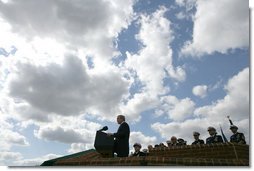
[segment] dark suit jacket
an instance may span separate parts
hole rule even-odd
[[[220,143],[223,143],[223,140],[221,136],[220,135],[216,135],[214,136],[208,137],[206,140],[206,144]]]
[[[112,135],[115,137],[114,148],[114,152],[116,152],[118,157],[128,157],[129,153],[129,142],[130,130],[129,125],[125,122],[123,122],[119,127],[117,132]]]
[[[146,153],[139,151],[141,152],[135,153],[131,156],[146,156]]]
[[[204,144],[204,141],[200,139],[196,140],[192,143],[192,145],[199,144]]]

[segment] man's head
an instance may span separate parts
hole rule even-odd
[[[230,129],[233,133],[236,133],[238,129],[238,127],[234,125],[232,125],[231,124]]]
[[[135,143],[133,146],[135,150],[135,152],[139,152],[142,147],[140,143]]]
[[[152,145],[148,145],[148,149],[150,152],[153,148],[153,146]]]
[[[217,133],[215,128],[213,127],[208,127],[207,131],[208,131],[211,136],[215,135]]]
[[[172,136],[171,139],[171,143],[175,144],[176,142],[177,144],[177,138],[174,136]]]
[[[118,115],[117,118],[117,123],[120,124],[125,121],[125,116],[123,115]]]
[[[193,136],[195,140],[198,140],[199,138],[200,133],[198,132],[193,132]]]
[[[184,139],[180,138],[178,138],[177,141],[179,145],[186,145],[186,141]]]

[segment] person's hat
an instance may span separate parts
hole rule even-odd
[[[133,146],[133,147],[138,146],[141,148],[142,147],[140,143],[135,143]]]
[[[178,138],[177,141],[182,143],[183,141],[184,143],[184,139],[180,138]]]
[[[216,129],[215,128],[210,126],[210,127],[207,128],[207,131],[212,130],[216,131]]]
[[[200,133],[198,132],[193,132],[193,135],[200,135]]]
[[[230,129],[238,129],[238,127],[234,125],[232,125],[231,124]]]

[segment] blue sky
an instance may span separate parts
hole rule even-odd
[[[0,96],[0,134],[2,138],[0,142],[0,165],[37,165],[45,160],[93,148],[93,143],[96,130],[106,125],[110,128],[107,132],[115,132],[118,127],[116,120],[117,114],[124,114],[131,128],[130,149],[135,142],[140,142],[145,149],[149,144],[154,145],[169,140],[171,136],[185,139],[189,145],[193,141],[192,132],[199,131],[203,140],[209,136],[206,130],[208,126],[214,126],[220,134],[219,125],[223,128],[225,134],[229,138],[231,134],[226,116],[230,115],[235,125],[239,126],[239,131],[244,133],[249,144],[249,69],[250,65],[249,42],[249,13],[248,1],[234,0],[153,0],[149,1],[141,0],[124,0],[106,1],[95,0],[75,1],[47,0],[43,2],[30,0],[22,1],[0,0]]]

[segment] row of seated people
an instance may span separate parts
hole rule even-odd
[[[233,134],[230,138],[230,142],[235,143],[242,144],[246,144],[245,138],[243,133],[241,133],[237,132],[238,129],[239,128],[231,124],[230,129]],[[206,140],[206,144],[221,143],[223,143],[223,140],[221,135],[217,135],[216,129],[213,127],[208,127],[207,131],[209,132],[210,138],[209,136]],[[141,149],[142,147],[140,143],[136,143],[133,145],[134,149],[134,153],[130,155],[133,156],[146,156],[153,147],[152,145],[148,145],[148,149],[144,149],[142,152]],[[168,147],[187,145],[187,143],[184,139],[180,138],[177,139],[175,136],[172,136],[170,140],[168,141],[167,142]],[[192,145],[201,144],[205,144],[204,140],[200,139],[199,140],[200,133],[198,132],[193,132],[194,142],[193,140]],[[167,147],[167,146],[162,143],[154,145],[154,148],[161,147]]]

